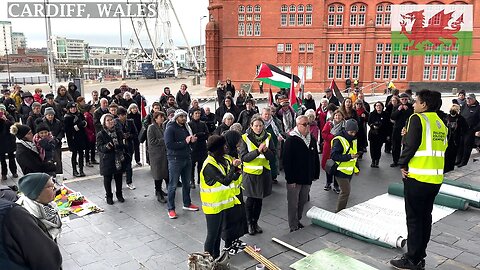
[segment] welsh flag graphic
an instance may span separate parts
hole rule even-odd
[[[392,34],[391,39],[393,54],[423,55],[446,54],[471,55],[472,51],[473,17],[473,5],[392,5],[391,18],[391,28]]]

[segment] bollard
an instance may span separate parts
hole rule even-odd
[[[458,89],[456,88],[452,88],[452,95],[457,95],[458,91]]]

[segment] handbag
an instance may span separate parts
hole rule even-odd
[[[138,137],[138,139],[140,143],[144,143],[146,141],[147,137],[147,128],[144,126],[143,126],[140,131]]]
[[[228,250],[224,250],[218,258],[214,260],[212,256],[207,252],[202,253],[196,252],[189,254],[188,263],[189,270],[230,270],[230,262],[229,264],[230,256],[229,258]]]

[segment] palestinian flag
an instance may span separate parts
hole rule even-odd
[[[338,87],[333,79],[332,80],[330,84],[329,89],[332,90],[333,94],[336,96],[340,103],[342,103],[344,99],[344,98]]]
[[[446,54],[465,55],[471,55],[473,49],[472,45],[473,27],[473,5],[464,5],[446,4],[444,5],[392,5],[391,14],[391,38],[392,50],[394,54],[413,55],[442,55]]]
[[[295,85],[301,81],[299,77],[283,71],[279,68],[273,65],[265,63],[262,63],[259,69],[258,76],[257,74],[256,79],[265,83],[281,88],[290,88],[291,84],[292,77],[293,75],[293,80]]]

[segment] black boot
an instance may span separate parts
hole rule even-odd
[[[108,205],[113,205],[114,203],[113,199],[113,195],[106,195],[106,201]]]
[[[253,225],[256,233],[263,233],[263,229],[259,226],[257,222],[256,221]]]
[[[75,163],[72,164],[73,171],[73,175],[74,177],[78,177],[79,176],[79,172],[77,170],[77,164]]]
[[[375,160],[375,168],[379,168],[379,160]]]
[[[372,160],[372,162],[370,166],[371,168],[375,168],[376,164],[375,165],[375,160]]]
[[[162,191],[156,191],[155,194],[157,198],[157,201],[161,203],[166,203],[166,200],[164,196]]]
[[[248,234],[251,235],[255,235],[256,233],[255,226],[251,223],[249,223],[248,226]]]
[[[124,201],[125,203],[125,198],[124,200],[122,192],[116,192],[116,196],[119,202],[123,203]]]
[[[86,175],[83,170],[83,167],[79,167],[79,176],[82,177],[86,176]]]

